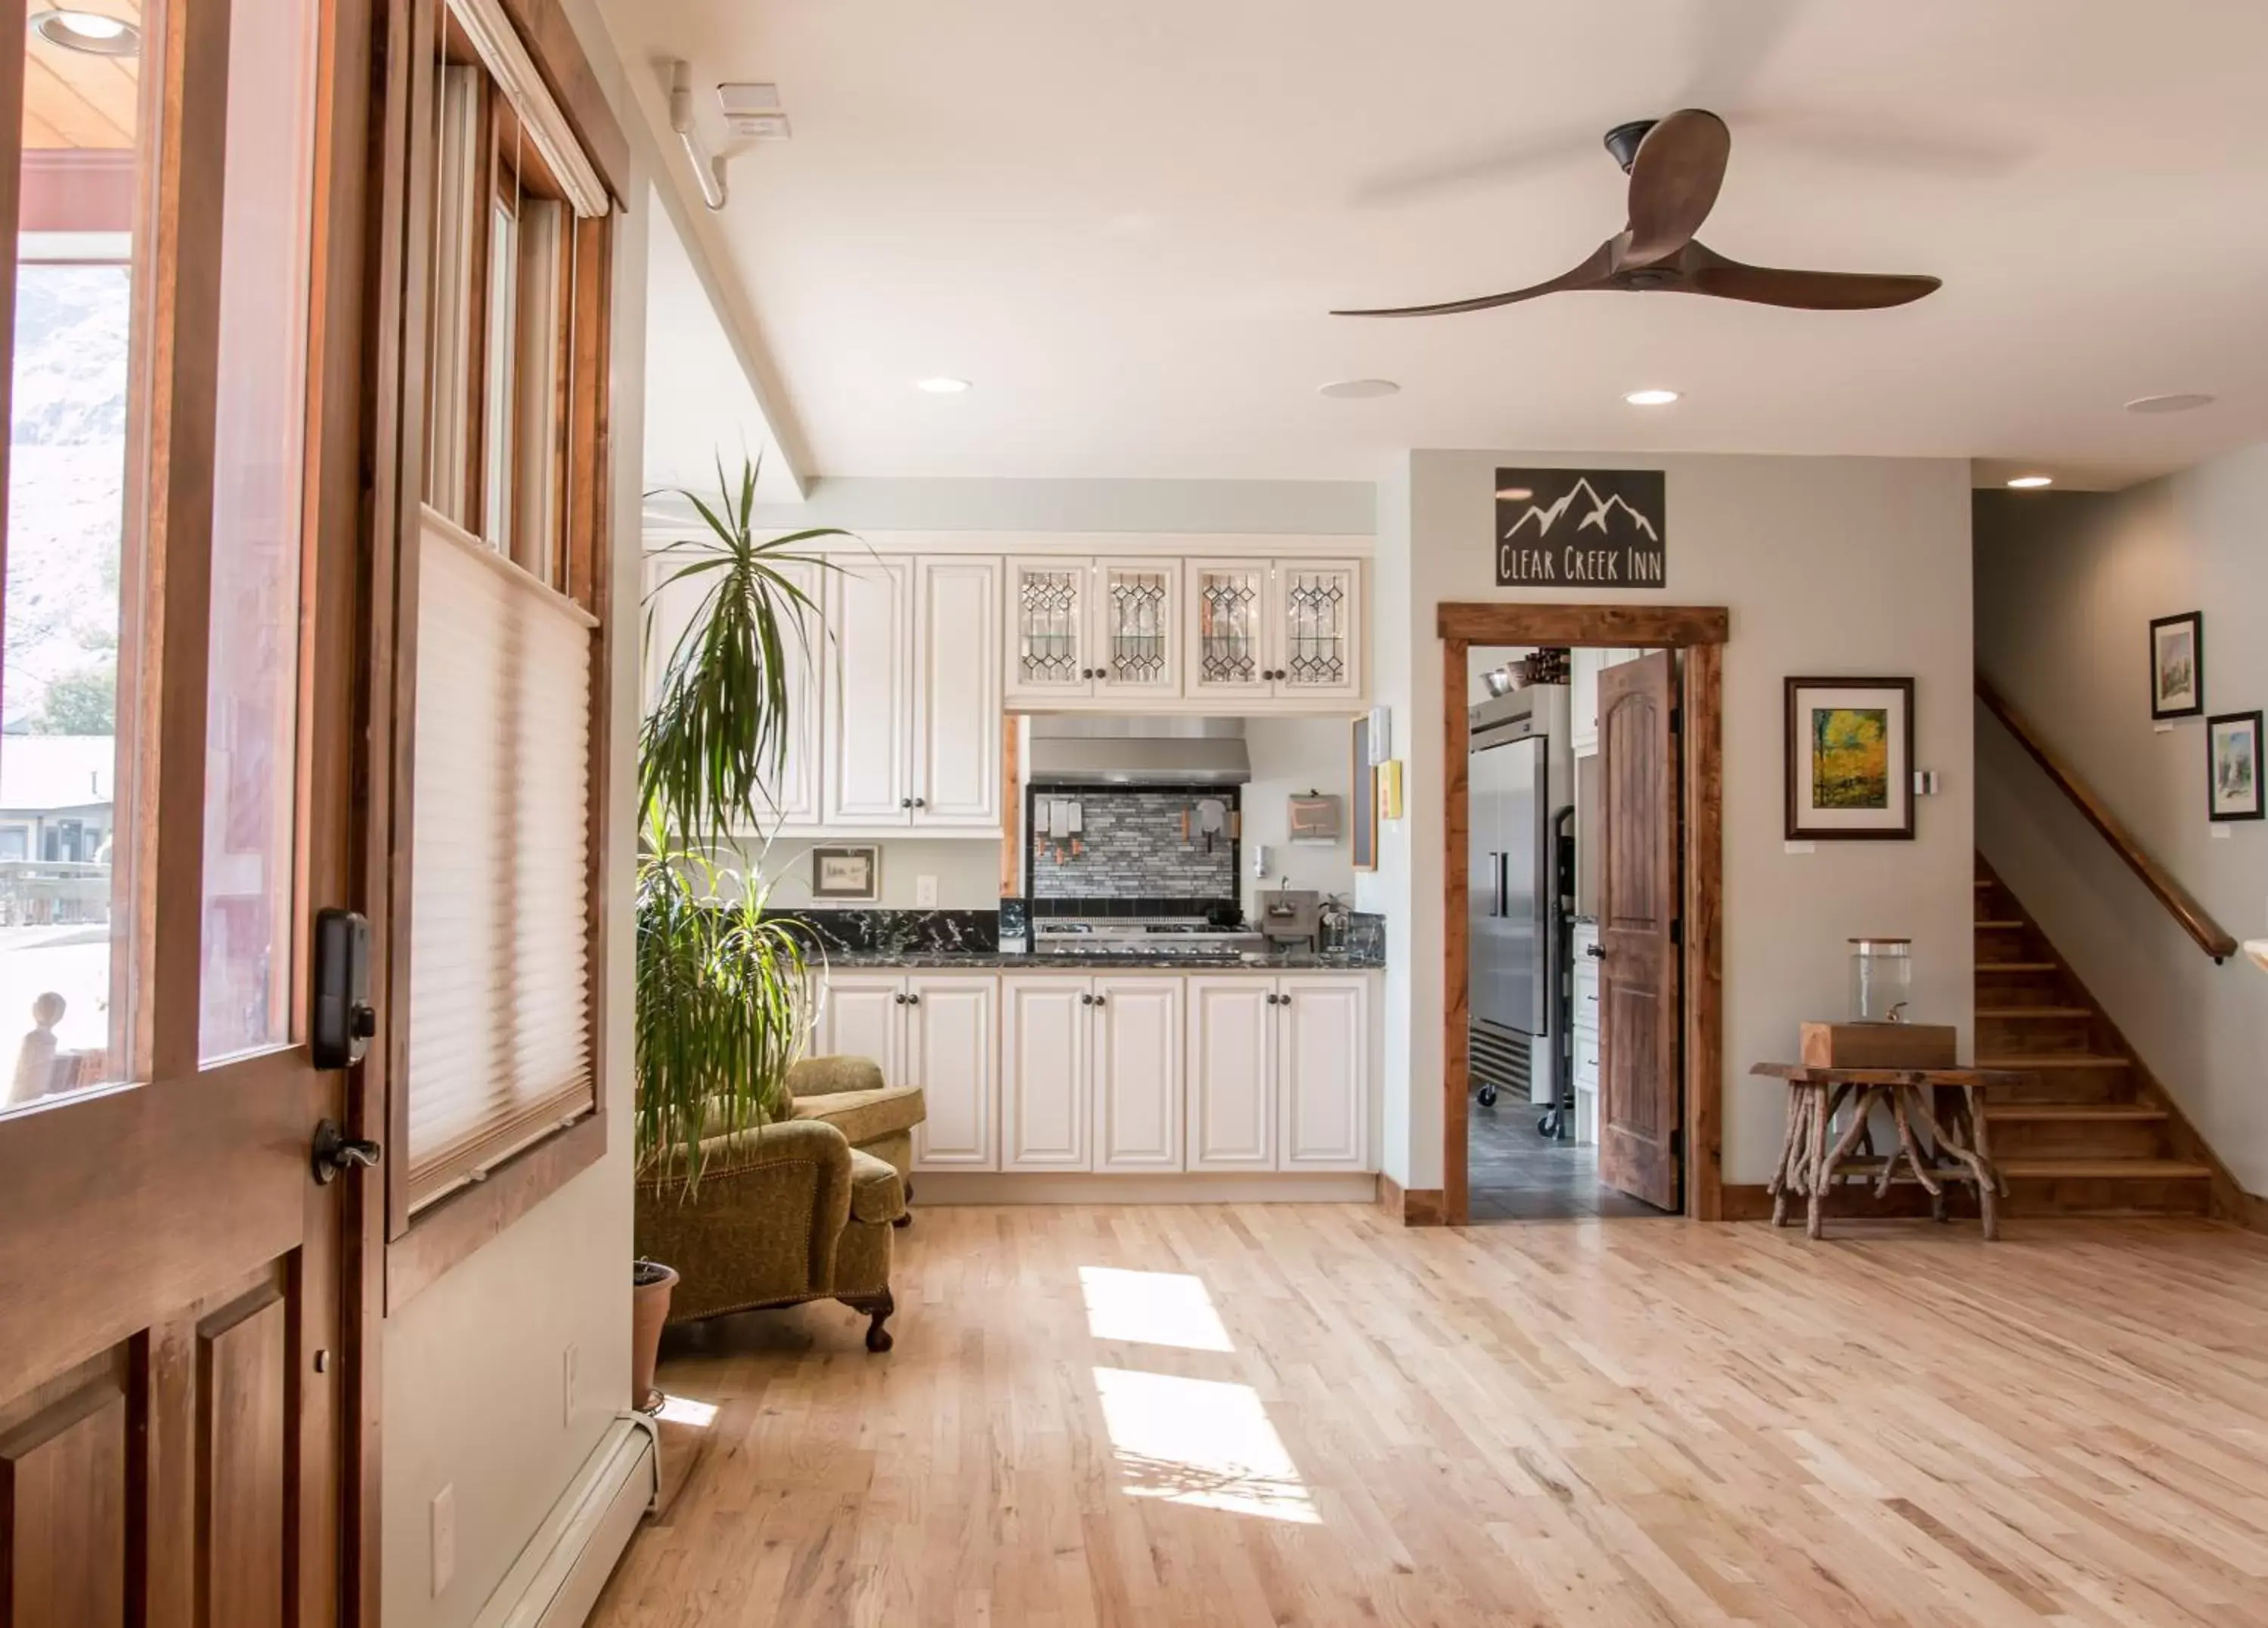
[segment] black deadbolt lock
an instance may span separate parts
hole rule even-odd
[[[313,1063],[319,1069],[343,1069],[361,1060],[377,1030],[377,1015],[369,1000],[369,923],[358,912],[329,907],[319,912],[315,921],[311,1048]]]

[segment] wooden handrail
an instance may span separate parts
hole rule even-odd
[[[2058,754],[2043,742],[2027,718],[1979,671],[1975,677],[1976,695],[2106,841],[2115,853],[2205,953],[2219,964],[2237,951],[2239,944],[2182,884],[2141,847],[2137,839]]]

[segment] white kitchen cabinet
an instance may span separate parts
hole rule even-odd
[[[1088,979],[1055,974],[1010,974],[1002,979],[1001,1109],[1002,1119],[1002,1169],[1011,1170],[1088,1170],[1093,1163],[1088,1068],[1092,987]]]
[[[1091,603],[1094,592],[1094,561],[1082,557],[1011,558],[1006,564],[1005,620],[1007,632],[1005,693],[1009,700],[1040,707],[1092,697],[1095,690],[1098,662],[1092,649]]]
[[[999,663],[1000,573],[997,561],[939,555],[918,560],[916,578],[918,633],[909,708],[914,719],[909,822],[916,829],[960,826],[997,829],[1001,823],[1003,713]]]
[[[1177,700],[1182,693],[1181,609],[1183,569],[1177,559],[1019,558],[1007,561],[1007,699],[1040,708],[1070,701],[1123,706],[1156,700]]]
[[[1093,600],[1095,626],[1092,645],[1097,667],[1097,697],[1118,704],[1180,697],[1182,688],[1179,615],[1182,574],[1181,562],[1171,559],[1129,560],[1102,559],[1094,563],[1095,592]]]
[[[1225,701],[1351,700],[1361,696],[1362,576],[1359,562],[1351,561],[1194,561],[1187,566],[1185,694]]]
[[[1187,1164],[1190,1170],[1267,1170],[1276,1168],[1278,993],[1275,979],[1250,974],[1195,975],[1187,979],[1189,1092]]]
[[[997,1123],[999,979],[990,973],[848,972],[828,973],[822,982],[813,1052],[872,1058],[890,1084],[917,1084],[924,1089],[926,1118],[914,1134],[914,1168],[989,1170],[999,1168]]]
[[[1090,1008],[1095,1170],[1101,1171],[1174,1171],[1183,1168],[1183,980],[1177,977],[1095,978]]]
[[[1358,1170],[1365,1168],[1367,1096],[1365,1087],[1368,1054],[1366,980],[1357,975],[1286,975],[1279,980],[1275,1010],[1278,1024],[1279,1169],[1289,1170]]]
[[[909,663],[913,578],[912,563],[903,559],[847,560],[828,576],[826,603],[829,634],[823,700],[826,759],[823,775],[823,819],[828,825],[865,827],[909,825],[912,818],[910,672]]]
[[[1190,696],[1228,700],[1270,699],[1276,693],[1270,631],[1270,565],[1266,561],[1196,561],[1188,563],[1185,597],[1187,611],[1185,691]]]

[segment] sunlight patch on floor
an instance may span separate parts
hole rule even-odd
[[[686,1397],[665,1395],[663,1404],[654,1416],[664,1422],[690,1426],[696,1428],[706,1428],[713,1422],[718,1412],[717,1405]]]
[[[1091,1332],[1095,1338],[1172,1346],[1191,1350],[1227,1353],[1234,1348],[1201,1280],[1187,1274],[1083,1266],[1079,1269]]]
[[[1098,1367],[1094,1372],[1106,1425],[1129,1495],[1301,1524],[1321,1523],[1313,1501],[1256,1392],[1248,1385]]]

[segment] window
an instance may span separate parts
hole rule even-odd
[[[422,500],[403,546],[415,561],[415,704],[410,739],[409,1043],[395,1102],[396,1140],[406,1148],[394,1194],[397,1236],[414,1213],[487,1177],[515,1155],[594,1112],[595,829],[604,627],[601,436],[608,202],[495,0],[448,0],[438,16],[429,151],[433,167]]]

